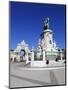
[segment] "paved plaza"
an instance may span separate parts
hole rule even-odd
[[[28,63],[28,65],[24,65],[26,64],[22,62],[18,63],[13,63],[15,62],[12,63],[11,61],[10,66],[10,88],[19,87],[25,87],[38,86],[42,86],[46,85],[44,86],[51,85],[62,85],[60,84],[64,85],[65,83],[65,65],[63,64],[60,66],[56,66],[58,65],[51,67],[53,66],[49,66],[41,68],[34,67],[34,69],[32,66],[32,69]]]

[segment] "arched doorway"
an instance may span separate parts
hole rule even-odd
[[[20,61],[24,61],[24,58],[26,53],[24,49],[21,49],[20,54]]]
[[[24,56],[25,56],[26,53],[24,49],[21,49],[21,55]]]
[[[16,62],[16,57],[14,57],[14,62]]]

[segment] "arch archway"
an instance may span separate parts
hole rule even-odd
[[[20,61],[23,62],[21,61],[25,61],[26,51],[23,49],[21,49],[19,53],[20,57]]]
[[[24,49],[23,50],[22,48],[20,52],[21,56],[25,56],[26,52]]]

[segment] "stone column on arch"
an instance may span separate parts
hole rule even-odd
[[[31,58],[31,68],[34,64],[34,49],[32,47]]]
[[[31,61],[34,61],[34,49],[32,49],[31,57]]]
[[[29,57],[27,52],[25,56],[26,62],[27,65],[29,62]]]

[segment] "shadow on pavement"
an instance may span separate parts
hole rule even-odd
[[[53,71],[50,71],[50,78],[52,85],[58,85],[59,84]]]
[[[27,78],[14,75],[11,75],[12,77],[23,80],[30,82],[37,84],[46,85],[51,85],[53,83],[51,83],[40,81]]]

